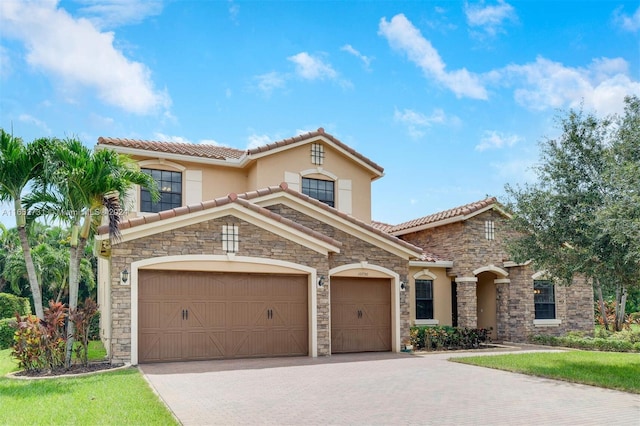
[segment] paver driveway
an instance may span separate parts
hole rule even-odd
[[[240,424],[249,425],[271,424],[288,425],[330,424],[334,425],[413,424],[457,425],[527,425],[542,424],[565,425],[600,425],[609,423],[640,426],[640,396],[626,393],[448,362],[451,353],[433,354],[422,356],[386,353],[335,355],[329,358],[290,358],[155,364],[145,365],[141,368],[149,381],[183,424],[188,425]]]

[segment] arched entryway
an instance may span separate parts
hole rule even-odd
[[[490,329],[490,336],[492,340],[496,340],[497,336],[497,305],[496,301],[497,297],[495,282],[496,276],[493,272],[483,272],[476,276],[478,278],[476,290],[477,304],[477,327],[480,328]]]
[[[477,269],[473,272],[477,279],[476,291],[477,309],[477,327],[491,330],[489,336],[494,341],[498,339],[498,294],[497,285],[505,280],[508,274],[504,269],[492,265]]]

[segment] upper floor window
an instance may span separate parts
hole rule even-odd
[[[311,145],[311,160],[312,164],[318,165],[322,165],[323,164],[324,156],[324,152],[323,145],[314,143],[312,144]]]
[[[433,280],[416,280],[415,283],[416,318],[416,320],[425,319],[434,319],[433,300]]]
[[[535,319],[556,319],[555,298],[555,289],[552,282],[545,280],[534,280],[534,295],[535,315]]]
[[[157,183],[159,188],[161,198],[157,203],[152,202],[149,191],[145,188],[141,188],[140,205],[141,212],[158,212],[182,206],[182,173],[180,172],[152,169],[142,168],[141,171],[152,176]]]
[[[485,238],[488,240],[494,240],[495,236],[495,226],[493,221],[489,220],[488,220],[486,221],[485,222]]]
[[[335,207],[335,201],[334,182],[330,181],[307,178],[302,177],[302,193],[307,195],[312,198],[316,199],[332,207]]]

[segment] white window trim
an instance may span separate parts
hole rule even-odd
[[[438,326],[436,325],[439,325],[439,320],[435,319],[416,319],[415,321],[415,325]]]
[[[535,319],[534,318],[533,323],[535,327],[558,327],[563,322],[559,319]]]
[[[237,224],[231,224],[227,225],[222,225],[222,250],[228,253],[237,253],[239,248],[239,233]]]

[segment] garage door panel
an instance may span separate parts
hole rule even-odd
[[[351,278],[336,277],[331,279],[331,329],[332,335],[331,344],[333,353],[376,351],[391,351],[391,287],[389,279]]]
[[[307,292],[308,280],[307,276],[242,274],[238,273],[212,273],[142,270],[139,276],[139,362],[287,355],[306,355],[308,351],[308,311]]]

